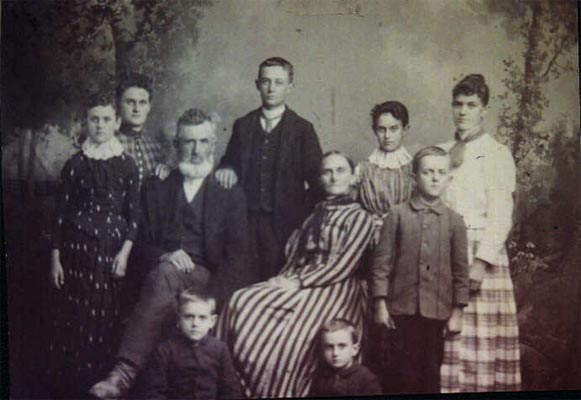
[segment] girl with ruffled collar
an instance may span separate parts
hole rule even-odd
[[[409,118],[407,108],[401,103],[397,101],[388,101],[377,105],[371,110],[372,128],[378,142],[378,147],[372,152],[367,161],[360,163],[357,168],[357,174],[359,179],[358,194],[358,199],[362,206],[373,215],[376,222],[377,229],[374,241],[376,244],[383,219],[389,212],[390,208],[397,204],[407,201],[411,196],[413,180],[411,178],[411,164],[412,158],[403,145],[403,140],[409,129]]]
[[[100,93],[89,99],[86,117],[88,136],[81,149],[66,162],[61,174],[56,227],[52,245],[50,281],[55,290],[53,312],[54,331],[49,344],[49,380],[58,385],[54,394],[70,397],[82,397],[91,384],[109,369],[116,343],[116,334],[119,330],[119,305],[121,293],[121,279],[125,276],[128,257],[137,233],[139,214],[139,179],[137,166],[132,158],[124,153],[122,145],[114,134],[121,124],[116,112],[114,98],[108,94]]]

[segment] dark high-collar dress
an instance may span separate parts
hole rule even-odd
[[[60,258],[64,273],[64,285],[59,291],[55,290],[53,301],[54,331],[49,344],[49,371],[52,381],[60,386],[70,396],[77,396],[87,390],[110,369],[120,330],[119,312],[122,280],[114,279],[111,270],[114,259],[125,240],[135,240],[139,217],[139,196],[137,168],[133,159],[124,153],[105,159],[90,158],[80,151],[67,161],[62,171],[58,214],[53,248],[60,250]]]

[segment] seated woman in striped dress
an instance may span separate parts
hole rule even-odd
[[[361,329],[365,307],[365,298],[360,280],[356,274],[361,256],[371,240],[373,229],[373,220],[351,196],[351,187],[355,180],[353,163],[341,153],[331,152],[323,156],[320,175],[320,181],[327,196],[326,200],[317,205],[314,212],[288,240],[286,248],[287,261],[281,273],[267,281],[237,291],[223,311],[218,324],[218,335],[229,345],[241,384],[248,397],[300,397],[309,394],[312,373],[316,367],[315,338],[320,326],[326,321],[336,318],[342,318],[352,321]]]

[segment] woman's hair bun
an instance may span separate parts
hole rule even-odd
[[[470,96],[476,94],[481,100],[484,106],[488,105],[489,98],[489,89],[482,74],[469,74],[462,79],[454,88],[452,92],[454,98],[461,94]]]
[[[483,75],[481,74],[469,74],[461,80],[461,82],[465,82],[469,81],[476,84],[481,85],[485,84],[485,79]]]

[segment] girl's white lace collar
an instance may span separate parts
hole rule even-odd
[[[376,148],[371,154],[368,159],[369,162],[381,168],[398,169],[412,161],[412,157],[403,146],[398,149],[392,152],[386,152],[380,149],[381,148]]]
[[[123,152],[123,147],[119,140],[115,137],[113,137],[106,142],[99,144],[94,142],[89,138],[86,139],[82,146],[82,153],[89,158],[99,160],[106,160],[116,156],[120,156]]]

